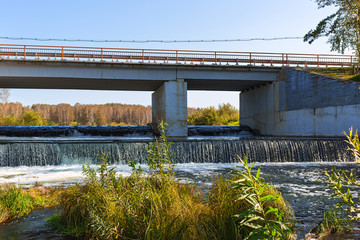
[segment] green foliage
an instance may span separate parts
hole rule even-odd
[[[348,215],[349,220],[355,220],[360,221],[360,209],[358,206],[358,201],[354,201],[352,194],[350,190],[349,186],[360,188],[360,183],[354,178],[353,169],[349,173],[344,171],[339,171],[334,167],[331,173],[324,172],[328,178],[327,185],[333,192],[331,196],[339,199],[339,203],[336,203],[335,208],[342,208]]]
[[[1,203],[7,211],[8,215],[8,219],[5,220],[12,220],[16,218],[20,218],[27,215],[31,212],[33,206],[32,203],[31,198],[29,195],[24,193],[21,189],[14,186],[9,186],[5,190],[1,191],[1,196],[0,194],[1,202]]]
[[[23,217],[27,215],[34,209],[44,207],[54,206],[58,204],[57,197],[61,189],[47,189],[43,187],[38,187],[31,189],[24,190],[19,187],[12,185],[6,185],[0,187],[0,223],[17,219]]]
[[[40,113],[33,111],[25,111],[19,118],[15,118],[15,116],[13,115],[5,116],[1,118],[0,119],[0,126],[45,126],[43,125],[52,126],[56,126],[55,122],[51,121],[47,121],[42,117]]]
[[[0,126],[18,126],[20,124],[16,118],[15,119],[14,115],[10,115],[8,116],[7,116],[0,118]]]
[[[195,112],[189,116],[188,117],[188,124],[191,125],[232,125],[237,122],[239,122],[239,113],[237,109],[229,104],[221,104],[223,105],[219,105],[218,110],[213,107],[206,108],[200,111]]]
[[[160,137],[155,137],[155,141],[150,143],[147,149],[147,164],[149,167],[151,173],[156,173],[165,174],[165,170],[169,171],[168,172],[169,176],[174,176],[174,165],[171,161],[173,154],[170,148],[171,144],[167,141],[166,134],[166,130],[165,128],[168,124],[162,121],[161,120],[158,127],[160,131]]]
[[[283,212],[281,209],[271,206],[270,203],[278,201],[281,199],[279,195],[278,196],[271,194],[265,194],[265,190],[269,184],[264,182],[262,178],[260,178],[260,167],[257,171],[255,177],[251,172],[254,165],[249,166],[246,157],[242,163],[244,164],[245,170],[238,173],[240,177],[240,179],[233,182],[233,188],[241,190],[239,195],[238,193],[238,201],[245,201],[252,207],[240,213],[235,215],[238,222],[238,226],[241,232],[244,229],[250,232],[244,239],[293,239],[293,231],[294,224],[283,219]]]
[[[351,189],[360,189],[360,184],[355,177],[352,169],[348,172],[343,170],[339,171],[334,166],[331,172],[324,171],[324,173],[328,179],[326,182],[327,186],[332,190],[331,196],[339,200],[335,205],[334,208],[329,210],[324,216],[324,220],[313,231],[321,236],[325,236],[331,233],[342,233],[351,231],[351,221],[360,221],[360,206],[359,208],[360,199],[354,199]],[[357,161],[359,160],[360,143],[358,133],[351,128],[348,134],[344,133],[347,138],[347,142],[351,145],[348,148],[354,155]]]
[[[334,6],[339,9],[333,14],[320,21],[317,26],[314,30],[310,30],[304,37],[304,41],[311,43],[321,36],[325,35],[329,37],[328,41],[331,45],[331,51],[337,51],[343,53],[348,47],[355,51],[358,56],[360,52],[360,4],[358,0],[314,0],[318,3],[319,9],[328,6]]]
[[[41,117],[40,113],[32,111],[25,111],[21,116],[19,120],[20,125],[25,126],[41,126],[46,125],[46,120]]]
[[[355,161],[358,162],[360,161],[360,142],[359,137],[357,131],[354,132],[352,126],[349,131],[349,136],[345,131],[344,133],[347,139],[347,143],[351,146],[347,148],[349,149],[348,150],[352,151],[352,152],[355,157]]]
[[[331,234],[342,234],[351,232],[352,230],[349,220],[344,217],[341,210],[338,208],[331,208],[326,212],[324,213],[324,217],[322,221],[319,224],[319,225],[309,231],[312,233],[316,235],[318,239],[322,239],[327,236]]]

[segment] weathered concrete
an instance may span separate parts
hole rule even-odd
[[[167,128],[167,136],[172,137],[187,137],[188,133],[187,124],[187,83],[183,79],[179,79],[176,81],[170,81],[166,82],[152,94],[152,120],[153,124],[158,124],[162,120],[170,125]]]
[[[285,68],[279,76],[279,80],[271,84],[264,86],[244,91],[240,94],[240,123],[259,130],[261,134],[265,135],[286,136],[343,136],[343,132],[348,130],[351,126],[360,129],[360,92],[359,88],[360,84],[347,81],[342,81],[290,68]]]
[[[165,81],[175,81],[178,79],[184,79],[188,85],[188,90],[241,91],[260,84],[276,81],[280,68],[270,67],[252,67],[217,65],[185,65],[163,64],[116,63],[88,62],[70,61],[64,62],[36,60],[31,61],[17,60],[3,60],[0,60],[0,88],[23,88],[46,89],[78,89],[113,90],[156,91]]]

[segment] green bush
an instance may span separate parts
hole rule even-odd
[[[46,125],[46,120],[42,118],[41,114],[37,112],[31,111],[25,111],[21,116],[19,120],[20,124],[20,125],[25,126],[41,126]]]
[[[13,116],[15,115],[9,115],[11,116],[7,116],[0,118],[0,126],[18,126],[19,124],[18,120]]]
[[[229,104],[221,104],[223,105],[219,105],[218,110],[213,107],[206,108],[200,111],[195,112],[189,116],[188,117],[188,124],[191,125],[233,125],[238,122],[239,122],[239,111],[234,107]]]

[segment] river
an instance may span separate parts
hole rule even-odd
[[[360,166],[354,163],[305,162],[300,163],[258,163],[255,167],[261,167],[262,172],[261,176],[265,178],[265,180],[273,183],[275,187],[281,191],[285,199],[290,203],[294,210],[298,222],[297,227],[297,231],[299,239],[303,237],[317,222],[321,220],[325,211],[334,204],[335,200],[330,197],[330,191],[323,182],[327,179],[322,171],[331,171],[333,166],[342,170],[349,170],[353,167],[355,175],[359,176],[360,172]],[[61,165],[56,166],[10,167],[0,168],[0,182],[5,182],[19,184],[25,187],[32,187],[36,182],[47,186],[54,186],[74,184],[83,180],[82,169],[82,165]],[[0,225],[0,239],[68,239],[68,238],[55,233],[46,227],[43,220],[45,217],[55,213],[58,209],[46,209],[44,210],[36,210],[29,216],[23,219],[10,223]],[[189,182],[195,182],[205,190],[211,186],[211,180],[217,175],[227,177],[231,177],[231,171],[242,169],[238,163],[186,163],[184,164],[176,164],[176,176],[183,181]],[[115,165],[117,173],[127,176],[131,173],[131,168],[122,164]],[[146,165],[141,167],[146,169]]]

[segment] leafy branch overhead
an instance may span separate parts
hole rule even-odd
[[[328,41],[331,45],[331,51],[337,51],[343,54],[346,49],[351,49],[355,51],[358,56],[360,52],[360,2],[357,0],[315,0],[317,3],[319,8],[323,8],[329,6],[334,6],[339,9],[333,14],[320,21],[315,29],[310,30],[304,37],[305,42],[313,43],[317,39],[322,36],[329,36]]]

